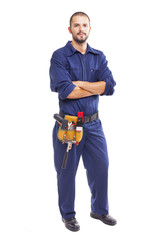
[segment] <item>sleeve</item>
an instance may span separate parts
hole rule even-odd
[[[106,83],[106,85],[104,93],[101,95],[113,95],[114,91],[114,88],[116,84],[112,75],[112,73],[108,67],[108,61],[106,59],[105,55],[102,53],[101,57],[100,66],[98,73],[98,81],[105,81]]]
[[[51,91],[56,92],[58,92],[59,96],[62,100],[66,99],[69,94],[73,91],[76,86],[73,84],[68,72],[67,73],[66,67],[65,58],[63,54],[59,53],[57,51],[53,53],[50,63],[50,68],[49,72],[50,78],[50,85]]]

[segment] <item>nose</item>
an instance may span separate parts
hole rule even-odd
[[[83,31],[84,27],[83,29],[83,25],[80,25],[79,30],[82,31]]]

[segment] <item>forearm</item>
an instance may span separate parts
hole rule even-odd
[[[76,86],[72,92],[66,97],[69,99],[77,99],[86,97],[94,95],[94,94],[88,91]]]
[[[79,81],[75,81],[74,84],[82,89],[92,93],[94,95],[98,95],[103,94],[103,93],[105,90],[106,82],[104,81],[95,82]]]

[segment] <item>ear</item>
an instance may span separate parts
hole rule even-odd
[[[68,26],[68,30],[71,35],[72,33],[70,26],[69,28]]]
[[[91,31],[91,27],[90,26],[89,33]]]

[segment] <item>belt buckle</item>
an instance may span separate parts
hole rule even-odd
[[[88,118],[85,116],[83,119],[83,124],[89,123],[88,122]]]

